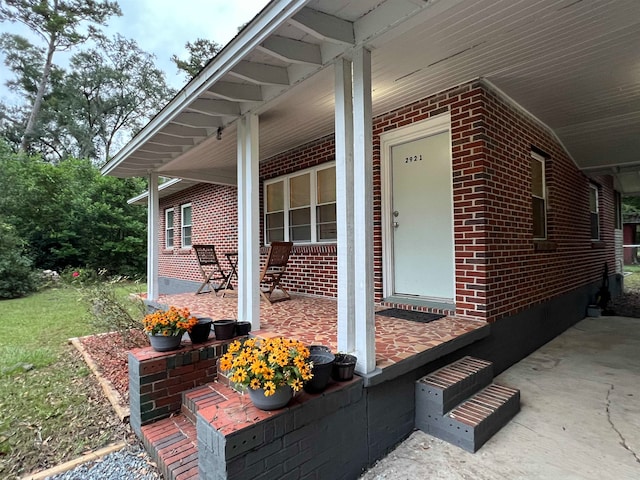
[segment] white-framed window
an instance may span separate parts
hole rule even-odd
[[[597,185],[590,183],[589,185],[590,199],[589,197],[590,213],[590,220],[591,240],[600,240],[599,212],[599,190]]]
[[[533,238],[543,240],[547,238],[547,206],[546,189],[545,166],[545,158],[538,154],[531,152],[531,170],[532,192],[533,231]]]
[[[269,244],[273,241],[292,241],[296,243],[336,242],[337,238],[335,165],[333,162],[264,182],[265,243]]]
[[[182,248],[188,248],[192,246],[192,207],[190,203],[181,206],[181,230]]]
[[[165,248],[173,248],[174,244],[174,208],[169,208],[165,210]]]

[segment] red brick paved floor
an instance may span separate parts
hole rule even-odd
[[[375,319],[376,353],[376,363],[378,368],[384,368],[424,351],[428,350],[486,325],[483,320],[448,316],[426,324],[412,321],[376,315]],[[337,351],[337,302],[332,299],[297,295],[293,295],[291,300],[268,305],[265,301],[261,301],[261,335],[282,336],[298,339],[308,345],[318,344],[330,346],[333,351]],[[208,293],[197,295],[191,293],[160,296],[160,303],[189,308],[193,314],[205,315],[214,319],[235,319],[237,315],[237,297],[235,291],[230,291],[222,298],[221,294]]]

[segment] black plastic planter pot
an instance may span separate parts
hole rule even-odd
[[[236,321],[234,320],[227,319],[223,320],[217,320],[213,322],[213,324],[216,340],[225,340],[234,338],[235,334],[235,327]]]
[[[352,379],[354,374],[355,367],[357,362],[357,358],[355,356],[347,354],[337,354],[333,363],[332,374],[332,378],[337,381],[348,381]]]
[[[211,332],[212,318],[202,317],[198,319],[198,323],[192,327],[191,331],[188,333],[192,343],[202,343],[207,341]]]
[[[238,336],[244,336],[248,335],[251,330],[251,322],[245,321],[240,321],[235,323],[235,335]]]
[[[304,386],[304,390],[309,393],[320,393],[326,388],[331,376],[333,363],[335,357],[330,351],[318,350],[312,350],[310,347],[310,355],[309,359],[313,362],[313,370],[312,368],[313,377]]]

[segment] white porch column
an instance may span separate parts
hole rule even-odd
[[[147,239],[147,300],[152,301],[157,301],[159,294],[159,282],[158,278],[159,272],[158,268],[159,262],[159,207],[158,176],[156,173],[149,173],[148,200]]]
[[[338,309],[337,330],[338,350],[344,352],[354,352],[356,348],[355,337],[354,253],[353,190],[353,115],[351,62],[345,59],[338,59],[335,64],[335,131],[337,231]]]
[[[238,320],[252,322],[252,330],[258,330],[260,326],[260,297],[258,288],[259,272],[259,204],[258,200],[259,186],[258,123],[258,115],[249,115],[239,119],[237,135],[238,156],[237,160],[238,176]]]
[[[354,262],[356,353],[358,360],[357,371],[361,373],[371,373],[375,368],[375,329],[373,275],[373,205],[372,126],[371,67],[371,52],[364,48],[359,48],[353,54],[353,117],[354,139],[354,181],[353,185],[354,203]]]

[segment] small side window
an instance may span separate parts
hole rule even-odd
[[[544,240],[547,236],[547,207],[545,169],[545,159],[541,156],[532,152],[531,157],[531,173],[532,195],[533,229],[533,238],[536,240]]]
[[[168,248],[173,248],[174,244],[174,208],[170,208],[165,210],[165,248],[170,249]]]
[[[190,248],[192,245],[192,209],[191,204],[186,204],[181,206],[182,238],[182,248]]]

